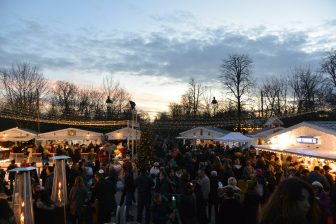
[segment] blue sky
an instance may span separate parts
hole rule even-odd
[[[178,0],[124,1],[100,0],[96,1],[80,0],[30,0],[1,0],[0,5],[0,66],[5,67],[22,62],[29,62],[40,67],[47,78],[51,80],[67,80],[86,86],[102,86],[103,76],[111,74],[129,91],[140,109],[150,112],[167,110],[168,102],[177,102],[186,89],[188,80],[192,77],[199,81],[213,86],[213,91],[216,96],[222,95],[218,78],[221,60],[231,53],[240,53],[249,54],[254,61],[253,75],[258,81],[273,75],[287,74],[292,67],[309,65],[316,69],[326,49],[336,48],[336,0],[240,0],[230,1]]]

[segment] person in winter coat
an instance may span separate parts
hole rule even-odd
[[[70,214],[71,214],[72,222],[74,224],[79,223],[77,224],[82,223],[83,219],[83,215],[85,214],[85,208],[86,202],[88,198],[88,190],[87,190],[82,177],[81,176],[77,176],[75,180],[74,186],[71,188],[69,196]]]
[[[225,191],[225,193],[224,200],[221,202],[218,215],[218,220],[217,218],[216,224],[242,224],[244,223],[243,214],[242,216],[243,207],[239,201],[234,198],[234,191],[232,187],[227,187]]]
[[[102,224],[111,221],[111,214],[113,210],[115,203],[115,195],[116,191],[115,186],[110,180],[106,179],[103,178],[103,174],[99,172],[95,174],[95,179],[96,183],[94,189],[94,194],[97,201],[98,219],[98,224]]]
[[[314,183],[312,182],[317,181],[321,183],[322,184],[325,191],[329,191],[330,190],[330,186],[327,180],[320,172],[320,168],[319,166],[315,166],[313,171],[308,175],[307,179],[309,183]]]
[[[194,192],[194,184],[190,182],[187,182],[185,186],[185,193],[181,195],[180,205],[179,207],[179,211],[181,218],[182,223],[185,224],[198,224],[197,216],[196,199]]]
[[[152,218],[153,224],[166,224],[170,218],[171,208],[170,210],[168,199],[159,193],[155,193],[157,194],[154,194],[153,201],[151,208],[152,212]]]
[[[47,191],[43,190],[42,189],[39,193],[39,197],[36,203],[37,210],[35,218],[35,223],[37,224],[54,223],[54,219],[53,221],[54,215],[55,203],[51,200],[49,195]]]
[[[137,221],[138,223],[142,223],[143,211],[145,207],[145,224],[149,224],[150,220],[151,213],[150,209],[151,199],[151,192],[153,185],[154,187],[154,182],[152,178],[147,174],[145,169],[143,167],[140,171],[140,175],[136,178],[135,183],[135,185],[138,191],[138,198],[137,217]]]
[[[245,223],[252,224],[256,224],[257,222],[257,212],[259,208],[261,201],[261,197],[258,193],[256,189],[257,184],[256,181],[250,180],[248,180],[247,182],[248,188],[247,186],[247,190],[244,196],[244,202],[243,202],[245,217]]]
[[[0,224],[16,224],[14,215],[13,211],[10,206],[7,200],[5,199],[0,199]]]
[[[215,219],[216,219],[218,212],[218,192],[219,182],[216,171],[211,171],[210,182],[209,202],[208,205],[208,218],[209,222],[211,222],[212,212],[212,207],[214,207],[214,209]]]
[[[9,174],[8,178],[10,182],[10,190],[12,193],[14,184],[16,172],[9,172]],[[13,169],[18,167],[16,163],[15,164],[15,159],[13,159],[7,169],[7,172]]]

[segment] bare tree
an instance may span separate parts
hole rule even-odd
[[[64,81],[57,81],[54,88],[53,89],[53,94],[52,99],[53,97],[55,101],[56,99],[57,104],[60,108],[59,111],[61,112],[62,116],[74,116],[77,110],[76,105],[77,107],[77,99],[78,93],[79,91],[77,86],[72,83]]]
[[[186,93],[181,96],[181,103],[184,113],[184,115],[189,116],[191,114],[192,110],[192,100],[190,95]]]
[[[104,92],[108,97],[110,99],[111,113],[118,114],[122,114],[126,107],[127,109],[128,107],[129,101],[131,98],[131,94],[124,89],[120,87],[120,83],[117,81],[113,80],[113,76],[111,75],[109,76],[105,76],[103,80]]]
[[[192,78],[189,83],[189,88],[187,92],[191,101],[192,112],[194,117],[198,114],[200,106],[201,106],[201,96],[203,95],[205,88],[202,84],[197,82],[196,80]]]
[[[327,54],[322,60],[321,67],[321,71],[324,73],[328,74],[329,77],[328,78],[335,88],[336,88],[336,50],[332,50],[327,53]]]
[[[223,60],[221,67],[221,74],[219,77],[224,86],[228,89],[228,93],[232,95],[234,99],[233,101],[235,102],[237,110],[237,114],[239,122],[239,130],[240,128],[240,123],[242,112],[242,107],[244,102],[244,98],[248,93],[250,89],[254,84],[253,80],[251,76],[252,71],[251,71],[253,63],[249,56],[242,54],[234,54],[228,56],[228,58]]]
[[[3,87],[2,95],[4,96],[6,107],[19,114],[31,115],[39,113],[39,106],[40,98],[44,96],[47,92],[47,82],[43,74],[39,71],[38,67],[29,65],[28,63],[24,63],[16,66],[13,65],[10,69],[2,69],[0,72],[0,81]]]
[[[207,87],[204,87],[204,92],[202,96],[202,105],[204,105],[204,111],[205,115],[210,116],[213,110],[215,112],[214,106],[218,107],[217,106],[219,105],[215,105],[211,102],[213,102],[214,98],[211,88]]]
[[[290,85],[292,89],[293,93],[294,103],[296,106],[297,112],[299,113],[301,112],[314,111],[316,106],[316,99],[318,92],[319,87],[319,83],[321,83],[321,79],[318,75],[313,73],[310,68],[296,68],[292,73],[290,79]]]
[[[278,77],[272,77],[270,78],[265,80],[261,88],[262,94],[262,102],[266,117],[270,117],[276,115],[278,116],[283,114],[287,112],[287,87],[287,83],[286,79]]]
[[[184,115],[183,106],[177,103],[170,103],[169,106],[169,114],[173,119],[176,118],[180,118]]]

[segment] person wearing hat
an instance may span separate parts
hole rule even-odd
[[[244,222],[244,221],[242,213],[243,209],[244,209],[241,203],[234,198],[234,191],[233,187],[229,186],[225,189],[224,199],[221,203],[219,208],[218,217],[218,223],[239,224],[245,223]]]
[[[159,163],[158,162],[154,162],[154,163],[150,170],[150,175],[156,176],[155,177],[159,175],[160,171]]]
[[[329,216],[332,214],[333,209],[333,205],[330,197],[328,193],[324,191],[323,185],[318,181],[314,181],[312,184],[312,186],[314,194],[315,197],[318,202],[319,207],[320,207],[322,223],[327,223],[328,217]]]
[[[314,171],[310,172],[310,173],[307,178],[308,182],[311,184],[315,181],[317,181],[321,183],[322,184],[325,191],[329,191],[330,190],[330,186],[327,180],[320,172],[320,168],[319,166],[315,166],[314,169]]]

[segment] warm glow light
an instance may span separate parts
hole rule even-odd
[[[279,149],[285,149],[289,144],[289,140],[290,140],[288,135],[285,133],[286,134],[282,134],[278,136],[278,143]]]
[[[21,207],[22,207],[21,210],[22,211],[20,215],[20,223],[23,224],[24,224],[24,215],[23,211],[24,207],[24,202],[22,202]]]
[[[61,204],[61,182],[59,182],[58,187],[59,188],[58,191],[58,200]]]

